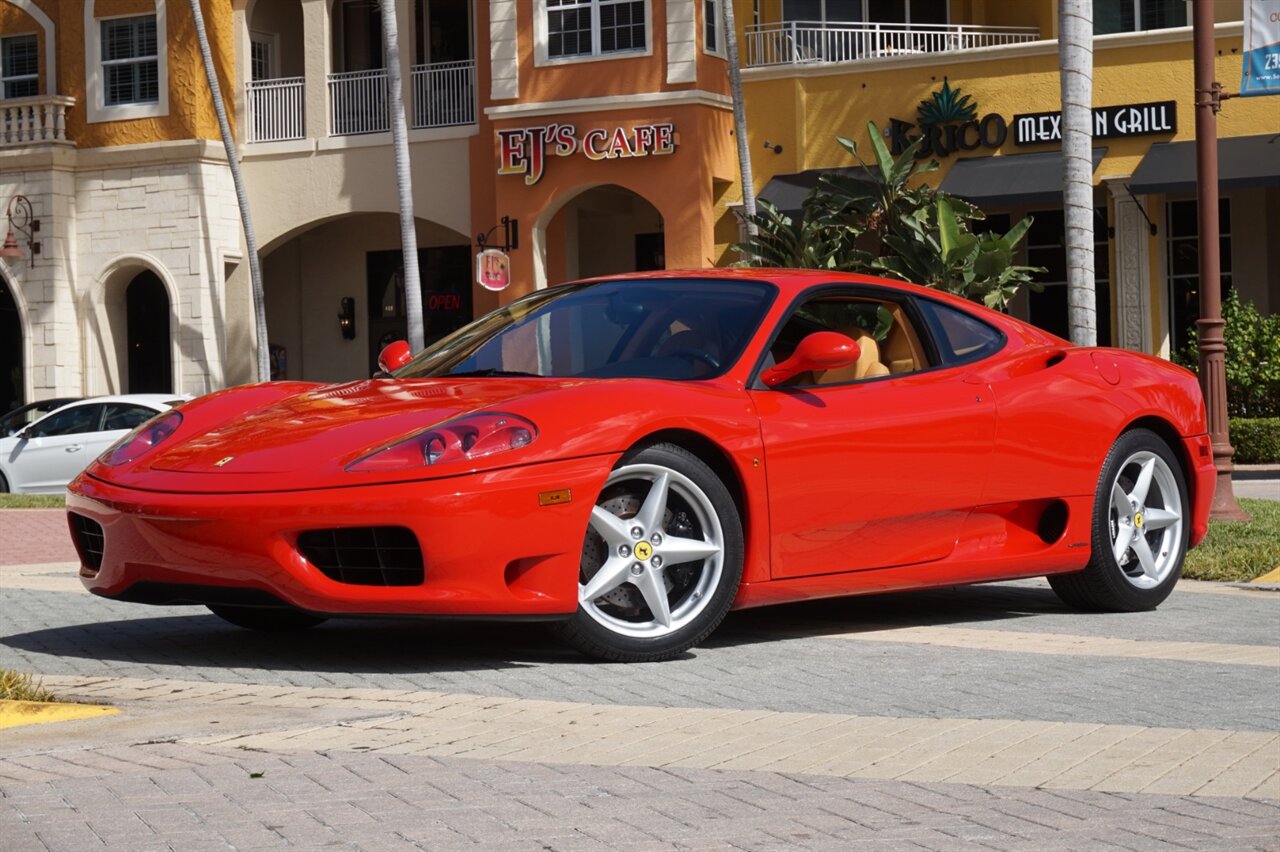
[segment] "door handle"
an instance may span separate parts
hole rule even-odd
[[[83,445],[71,445],[66,447],[65,448],[65,452],[69,453],[78,452],[83,449]]]

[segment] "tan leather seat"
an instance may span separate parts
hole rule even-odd
[[[860,358],[853,364],[846,367],[826,370],[817,377],[816,383],[820,385],[841,383],[867,378],[889,375],[889,369],[879,359],[879,346],[873,337],[860,329],[852,329],[853,333],[843,332],[856,341],[860,348]]]

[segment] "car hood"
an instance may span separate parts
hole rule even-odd
[[[310,388],[243,411],[214,425],[201,425],[209,419],[198,402],[183,410],[185,421],[173,439],[130,465],[117,469],[95,466],[91,474],[124,484],[163,490],[228,491],[273,488],[302,489],[332,484],[335,477],[366,479],[370,474],[345,474],[345,466],[369,453],[439,423],[479,409],[503,410],[525,398],[562,389],[574,381],[530,378],[370,380]],[[375,475],[384,480],[425,477],[429,469]],[[456,465],[438,475],[464,473],[468,468]]]

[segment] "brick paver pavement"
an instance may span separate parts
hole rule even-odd
[[[122,709],[116,717],[10,729],[0,736],[0,849],[343,849],[1280,849],[1280,594],[1185,584],[1155,613],[1084,615],[1065,610],[1040,581],[813,604],[733,615],[708,645],[679,660],[657,665],[605,665],[577,658],[533,626],[337,620],[302,635],[263,636],[233,629],[202,610],[118,605],[86,594],[68,564],[0,568],[0,666],[38,672],[61,694],[109,701]]]
[[[68,531],[66,510],[61,509],[0,509],[0,566],[23,565],[33,563],[68,562],[76,560],[77,556]]]

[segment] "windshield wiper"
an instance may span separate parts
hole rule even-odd
[[[543,378],[538,374],[529,372],[504,370],[492,368],[443,374],[440,378],[479,377],[489,377],[493,376],[504,377],[530,377]]]

